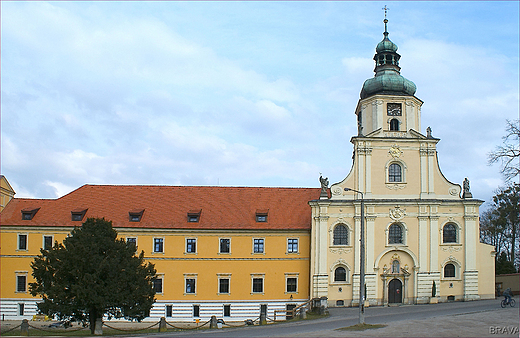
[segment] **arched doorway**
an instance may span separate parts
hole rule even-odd
[[[402,283],[399,279],[395,278],[389,282],[388,287],[388,303],[402,303]]]

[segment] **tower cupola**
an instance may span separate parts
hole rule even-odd
[[[399,61],[401,56],[397,52],[398,46],[391,41],[388,37],[389,33],[388,34],[386,12],[384,22],[385,25],[384,38],[376,47],[376,53],[373,59],[375,62],[375,76],[365,81],[360,94],[360,98],[363,99],[376,94],[405,95],[415,95],[416,87],[414,83],[400,75]]]

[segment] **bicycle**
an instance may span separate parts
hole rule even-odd
[[[512,297],[509,302],[505,299],[501,301],[501,307],[504,308],[508,305],[511,305],[509,306],[514,307],[515,305],[515,301]]]

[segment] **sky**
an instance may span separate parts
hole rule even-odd
[[[461,185],[466,176],[470,181],[473,197],[489,202],[497,188],[504,185],[499,165],[488,166],[486,155],[502,142],[507,120],[519,119],[519,1],[473,1],[451,2],[406,1],[386,2],[322,1],[140,2],[66,2],[1,2],[1,170],[16,192],[16,197],[58,198],[85,184],[199,185],[287,187],[320,187],[320,173],[333,184],[346,178],[353,163],[351,137],[357,134],[355,110],[363,82],[373,76],[375,46],[383,37],[384,5],[388,6],[389,38],[399,46],[401,75],[417,84],[416,96],[423,101],[421,134],[430,126],[434,137],[442,139],[437,146],[440,167],[447,180]]]

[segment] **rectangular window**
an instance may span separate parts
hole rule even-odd
[[[153,284],[155,292],[159,294],[163,293],[163,280],[162,278],[158,278],[154,280],[154,284]]]
[[[200,306],[198,305],[193,305],[193,317],[200,317]]]
[[[295,277],[288,277],[286,280],[287,284],[286,286],[287,292],[297,292],[297,278]]]
[[[298,251],[298,239],[291,239],[291,238],[287,240],[287,252],[290,253],[297,253]]]
[[[228,304],[225,304],[223,307],[223,316],[226,317],[230,317],[230,307],[232,307]]]
[[[27,250],[27,235],[25,234],[18,234],[18,250]]]
[[[196,253],[196,239],[190,238],[192,239],[186,239],[186,252],[189,253]]]
[[[263,293],[263,278],[253,278],[252,285],[252,292],[255,293]]]
[[[230,280],[227,278],[223,278],[219,279],[219,293],[222,294],[228,294],[230,289],[229,287],[230,285]]]
[[[166,317],[172,317],[172,305],[166,305]]]
[[[136,247],[137,245],[137,238],[135,237],[127,237],[127,243],[131,243],[135,245]]]
[[[264,253],[264,239],[254,239],[253,242],[253,252],[256,253]]]
[[[187,278],[186,281],[186,293],[193,294],[195,293],[195,288],[196,284],[195,281],[197,281],[193,278]]]
[[[48,250],[52,249],[53,245],[53,236],[43,236],[43,248],[44,250]]]
[[[164,249],[163,246],[164,239],[162,238],[154,238],[154,252],[158,253],[162,253]]]
[[[220,253],[230,253],[230,239],[228,238],[221,238],[220,241]]]
[[[19,311],[19,315],[22,316],[24,315],[24,305],[23,303],[19,303],[18,306]]]
[[[17,275],[16,278],[17,278],[16,291],[19,292],[26,292],[27,288],[27,276],[25,275]]]

